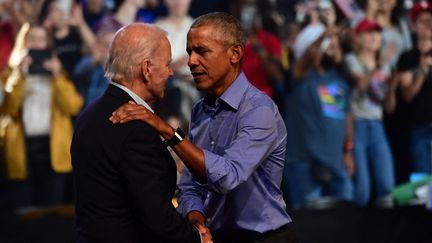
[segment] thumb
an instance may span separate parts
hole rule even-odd
[[[127,102],[129,103],[127,104],[137,104],[133,101],[131,100]]]

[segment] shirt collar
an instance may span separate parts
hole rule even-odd
[[[154,113],[153,109],[150,107],[151,106],[136,94],[125,86],[122,85],[118,83],[111,81],[110,80],[110,84],[111,84],[123,90],[131,96],[131,97],[135,102],[136,103],[142,105],[152,112],[153,113]]]
[[[241,101],[243,97],[243,95],[246,91],[250,84],[245,75],[242,71],[240,74],[222,95],[221,95],[220,99],[230,106],[234,109],[237,110]]]

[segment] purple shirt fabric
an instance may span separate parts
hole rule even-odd
[[[196,104],[192,111],[189,137],[193,143],[204,150],[207,179],[207,184],[201,184],[193,180],[191,173],[185,168],[180,181],[179,212],[185,215],[189,212],[195,210],[202,212],[207,218],[207,226],[213,231],[221,228],[242,229],[256,231],[261,233],[276,229],[292,221],[287,212],[280,188],[282,178],[286,145],[286,128],[275,103],[265,94],[250,84],[242,72],[226,91],[215,101],[213,106],[209,105],[209,96],[205,97]]]

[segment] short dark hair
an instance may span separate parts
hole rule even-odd
[[[210,25],[214,26],[221,35],[225,37],[223,41],[224,41],[226,45],[230,45],[239,44],[245,47],[246,40],[246,36],[241,24],[235,17],[227,13],[223,12],[214,12],[212,13],[206,14],[199,17],[195,20],[191,26],[191,29],[203,26]]]

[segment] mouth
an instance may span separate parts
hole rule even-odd
[[[195,80],[198,78],[199,78],[205,75],[205,72],[199,71],[192,71],[192,75]]]

